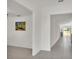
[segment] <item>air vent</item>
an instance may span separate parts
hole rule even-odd
[[[58,2],[63,2],[65,0],[58,0]]]

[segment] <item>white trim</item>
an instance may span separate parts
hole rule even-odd
[[[51,44],[51,48],[57,43],[60,37],[60,35],[59,35],[54,43]]]
[[[36,56],[40,51],[39,48],[35,53],[33,50],[32,56]]]
[[[7,46],[11,46],[18,47],[25,48],[32,49],[32,47],[28,47],[21,45],[17,45],[7,44]]]

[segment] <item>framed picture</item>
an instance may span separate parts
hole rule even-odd
[[[26,22],[25,21],[23,22],[15,22],[15,30],[20,31],[25,31],[26,29]]]

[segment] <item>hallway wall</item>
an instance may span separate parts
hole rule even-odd
[[[8,16],[7,23],[7,33],[8,31],[7,38],[7,42],[8,40],[7,44],[10,46],[22,47],[27,48],[32,48],[32,16],[18,17],[16,17]],[[26,21],[26,31],[16,31],[15,28],[15,22],[17,21]]]
[[[54,27],[52,27],[52,30],[54,30],[55,33],[52,32],[53,34],[51,35],[51,15],[56,15],[56,14],[66,14],[66,13],[72,13],[72,3],[71,2],[72,2],[72,0],[65,0],[63,2],[60,2],[60,3],[55,0],[54,0],[55,1],[55,3],[46,4],[45,6],[40,6],[41,9],[40,11],[41,11],[41,25],[42,27],[41,27],[42,30],[41,30],[41,50],[49,50],[50,51],[51,50],[51,46],[53,46],[59,37],[59,34],[60,34],[59,31],[61,30],[59,29],[59,24],[56,23],[55,22],[53,22],[53,20],[52,20],[52,23],[53,23],[52,26],[54,26]],[[51,40],[51,36],[53,37],[53,40]],[[57,21],[58,23],[59,21]],[[55,29],[54,27],[56,27]],[[52,19],[53,19],[53,16]],[[55,19],[55,18],[54,18]],[[54,23],[55,23],[55,24]],[[55,25],[55,26],[54,26]],[[54,41],[53,41],[54,40]]]
[[[50,32],[51,36],[49,37],[51,37],[50,42],[51,47],[58,41],[60,34],[60,30],[58,22],[59,21],[55,21],[58,19],[55,19],[55,16],[51,16],[50,22],[51,20],[51,26],[50,24],[51,28],[50,31],[51,29],[51,34]]]
[[[51,46],[52,46],[59,40],[60,34],[60,24],[68,23],[68,22],[72,21],[72,14],[70,13],[66,13],[68,14],[64,14],[52,15],[51,18]]]
[[[50,51],[51,50],[50,47],[50,15],[49,15],[47,10],[41,10],[41,43],[40,41],[41,48],[40,46],[41,50],[47,51]]]
[[[41,17],[40,13],[40,9],[38,9],[36,8],[33,13],[33,38],[32,43],[33,41],[32,47],[33,51],[32,49],[32,55],[35,56],[40,50],[41,40],[40,42],[41,38],[41,19],[40,15]]]

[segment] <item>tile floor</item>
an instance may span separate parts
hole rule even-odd
[[[51,52],[41,51],[35,56],[33,58],[32,54],[32,50],[30,49],[23,48],[15,47],[8,46],[8,50],[7,53],[8,51],[7,55],[7,59],[72,59],[72,51],[71,40],[68,38],[62,38],[51,48]]]

